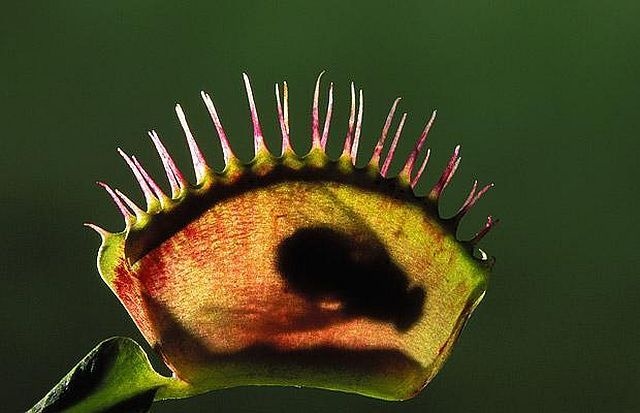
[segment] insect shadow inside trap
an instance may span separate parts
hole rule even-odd
[[[324,300],[336,300],[345,316],[354,317],[366,317],[376,320],[393,323],[396,329],[406,331],[418,321],[422,313],[426,294],[422,287],[411,287],[407,276],[398,265],[394,263],[386,248],[379,239],[372,234],[351,234],[327,227],[303,227],[280,243],[277,254],[277,264],[280,272],[290,290],[303,296],[311,302],[320,302]]]

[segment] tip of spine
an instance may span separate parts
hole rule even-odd
[[[350,156],[352,164],[355,166],[356,164],[360,138],[362,129],[363,111],[363,92],[360,88],[358,96],[359,101],[358,106],[358,111],[353,142],[351,149]]]
[[[175,110],[180,124],[186,137],[191,156],[197,183],[199,184],[203,182],[208,174],[210,168],[209,168],[203,155],[191,131],[187,121],[186,116],[180,104],[175,104]]]
[[[142,222],[147,219],[149,215],[146,211],[141,208],[127,196],[123,193],[117,189],[114,189],[115,192],[119,198],[121,198],[128,207],[130,209],[134,212],[136,222]]]
[[[93,230],[101,237],[102,241],[105,241],[109,236],[113,235],[113,234],[97,225],[89,222],[86,222],[82,225]]]
[[[221,146],[223,154],[225,165],[228,165],[231,159],[235,157],[225,131],[223,127],[220,119],[212,99],[208,93],[204,91],[201,91],[201,97],[209,113],[211,119],[217,132]]]
[[[351,97],[351,101],[350,114],[348,124],[348,128],[343,149],[343,156],[347,156],[350,157],[351,150],[353,139],[355,125],[356,107],[356,100],[355,87],[353,82],[351,82],[350,87]]]
[[[124,205],[123,201],[111,187],[107,184],[101,181],[97,181],[96,184],[103,188],[108,194],[111,198],[114,203],[117,207],[123,217],[125,223],[125,227],[129,228],[128,227],[135,223],[136,219],[135,215],[133,215],[129,209]]]
[[[389,168],[394,157],[396,148],[402,133],[403,128],[407,117],[407,113],[403,113],[399,124],[397,128],[392,142],[388,152],[383,163],[381,170],[381,174],[383,177],[387,177]]]
[[[394,117],[397,106],[402,98],[398,96],[394,101],[391,107],[384,124],[379,138],[374,149],[372,156],[370,160],[370,165],[376,168],[379,168],[379,164],[382,151],[392,122]]]
[[[328,93],[328,100],[324,126],[320,144],[322,150],[325,150],[326,146],[329,136],[330,126],[332,117],[333,107],[333,89],[334,85],[331,81]]]
[[[137,166],[135,161],[120,148],[118,146],[117,150],[118,152],[128,165],[134,176],[144,195],[147,206],[148,211],[156,210],[158,207],[159,200],[154,194],[147,181],[144,176],[144,174]]]
[[[284,114],[283,112],[287,132],[288,135],[290,133],[289,124],[289,101],[288,96],[289,98],[288,89],[288,85],[287,80],[283,81],[283,104]]]
[[[489,233],[491,229],[495,227],[500,221],[498,219],[494,219],[491,215],[489,215],[486,222],[484,227],[470,240],[469,239],[468,243],[475,246]]]
[[[170,185],[173,199],[178,198],[182,192],[187,187],[187,183],[181,172],[180,172],[172,158],[163,144],[157,132],[152,130],[152,131],[147,132],[160,158],[168,180]]]
[[[243,73],[243,79],[249,103],[254,134],[254,145],[255,155],[267,149],[260,124],[252,90],[249,78],[246,73]]]
[[[429,193],[428,198],[432,201],[436,202],[439,201],[441,195],[444,190],[449,184],[457,169],[461,160],[459,154],[461,147],[460,145],[457,145],[447,165],[444,169],[442,174],[438,181]]]
[[[286,80],[283,84],[284,104],[284,109],[283,107],[283,103],[281,98],[279,85],[277,82],[275,85],[275,92],[278,116],[281,131],[282,139],[281,156],[288,152],[293,152],[290,141],[288,118],[288,93]]]
[[[467,214],[484,194],[494,187],[494,183],[490,183],[486,185],[476,192],[478,184],[478,180],[474,180],[472,187],[466,199],[462,205],[453,218],[456,223],[456,227],[460,223],[461,219]]]
[[[438,111],[434,110],[421,134],[417,140],[413,149],[409,155],[402,170],[401,175],[405,177],[410,180],[413,173],[413,169],[418,156],[424,145],[427,139],[436,117],[437,112]]]
[[[136,167],[151,189],[154,195],[155,195],[155,199],[159,201],[161,209],[167,206],[171,203],[170,199],[145,169],[135,156],[130,157]]]
[[[431,150],[429,147],[426,152],[425,157],[418,171],[414,177],[410,179],[410,184],[412,188],[415,188],[424,172],[428,163],[430,156]]]
[[[312,109],[312,148],[319,148],[321,145],[321,138],[319,128],[319,90],[322,76],[326,71],[322,71],[318,76],[315,85],[313,98]]]

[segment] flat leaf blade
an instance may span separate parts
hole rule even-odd
[[[126,412],[147,412],[159,388],[171,382],[172,379],[159,375],[152,367],[145,352],[134,340],[124,337],[113,337],[100,343],[77,364],[64,378],[31,409],[27,413],[78,412],[107,412],[111,413]]]

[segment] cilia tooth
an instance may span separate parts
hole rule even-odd
[[[187,188],[187,182],[178,168],[170,155],[161,141],[156,131],[150,131],[148,134],[152,141],[159,155],[172,191],[172,198],[175,199]]]
[[[254,97],[249,78],[244,72],[243,76],[247,97],[249,102],[251,118],[253,127],[254,143],[254,152],[256,156],[263,150],[267,150],[264,140],[264,138],[261,126],[259,120],[257,109],[255,104]]]
[[[351,106],[348,124],[347,134],[346,135],[343,150],[343,155],[346,156],[351,157],[351,151],[352,145],[355,126],[356,106],[355,87],[352,81],[350,85],[351,97]]]
[[[293,150],[291,146],[290,139],[289,130],[288,119],[285,115],[287,110],[288,102],[288,96],[286,82],[284,84],[284,111],[283,106],[281,99],[279,86],[276,82],[275,89],[276,100],[277,106],[278,118],[282,135],[281,156],[283,156],[288,152],[292,152]]]
[[[461,158],[459,155],[460,149],[460,145],[457,145],[447,165],[443,171],[441,176],[430,192],[428,196],[433,202],[438,202],[444,189],[447,187],[455,173],[459,165]]]
[[[176,113],[186,138],[191,156],[196,178],[198,184],[202,183],[209,172],[209,168],[203,155],[192,133],[181,105],[177,104],[175,108]]]
[[[129,167],[136,179],[144,195],[147,206],[147,211],[149,212],[156,211],[159,207],[159,200],[154,193],[149,185],[148,181],[144,177],[142,172],[135,163],[122,149],[118,148],[117,150]]]
[[[416,160],[418,155],[422,149],[427,139],[436,117],[437,111],[434,110],[423,131],[417,141],[413,149],[409,155],[402,170],[400,174],[404,176],[405,179],[410,180],[413,173],[414,164]]]
[[[358,151],[361,133],[362,129],[363,111],[363,92],[360,88],[359,93],[358,114],[356,123],[354,137],[350,153],[351,161],[354,166],[356,165]]]
[[[334,85],[331,81],[328,93],[328,99],[324,125],[320,145],[323,151],[326,150],[326,145],[328,140],[333,109],[333,89]]]
[[[312,120],[311,124],[312,130],[312,148],[321,148],[321,137],[319,129],[319,91],[322,75],[326,72],[322,71],[319,75],[316,81],[313,98],[312,111]]]
[[[135,217],[125,205],[122,200],[110,186],[104,182],[98,181],[97,184],[103,188],[109,195],[113,201],[116,205],[122,215],[127,226],[133,221],[135,221]]]
[[[211,119],[218,134],[225,164],[225,166],[229,164],[232,159],[236,159],[232,149],[213,102],[210,96],[205,92],[201,90],[201,96],[210,115]]]
[[[402,133],[407,116],[407,113],[404,113],[401,118],[400,122],[397,128],[389,150],[387,154],[384,162],[380,172],[382,177],[388,177],[388,171],[393,160],[398,143]]]
[[[392,123],[397,106],[401,99],[400,96],[394,100],[384,124],[381,134],[377,142],[375,147],[370,161],[370,165],[378,170],[381,155],[391,124]]]

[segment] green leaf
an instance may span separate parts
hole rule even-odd
[[[173,379],[162,376],[152,368],[146,353],[134,340],[124,337],[115,337],[103,341],[88,354],[46,395],[27,413],[74,412],[106,412],[111,413],[128,412],[148,412],[158,389],[172,383]]]

